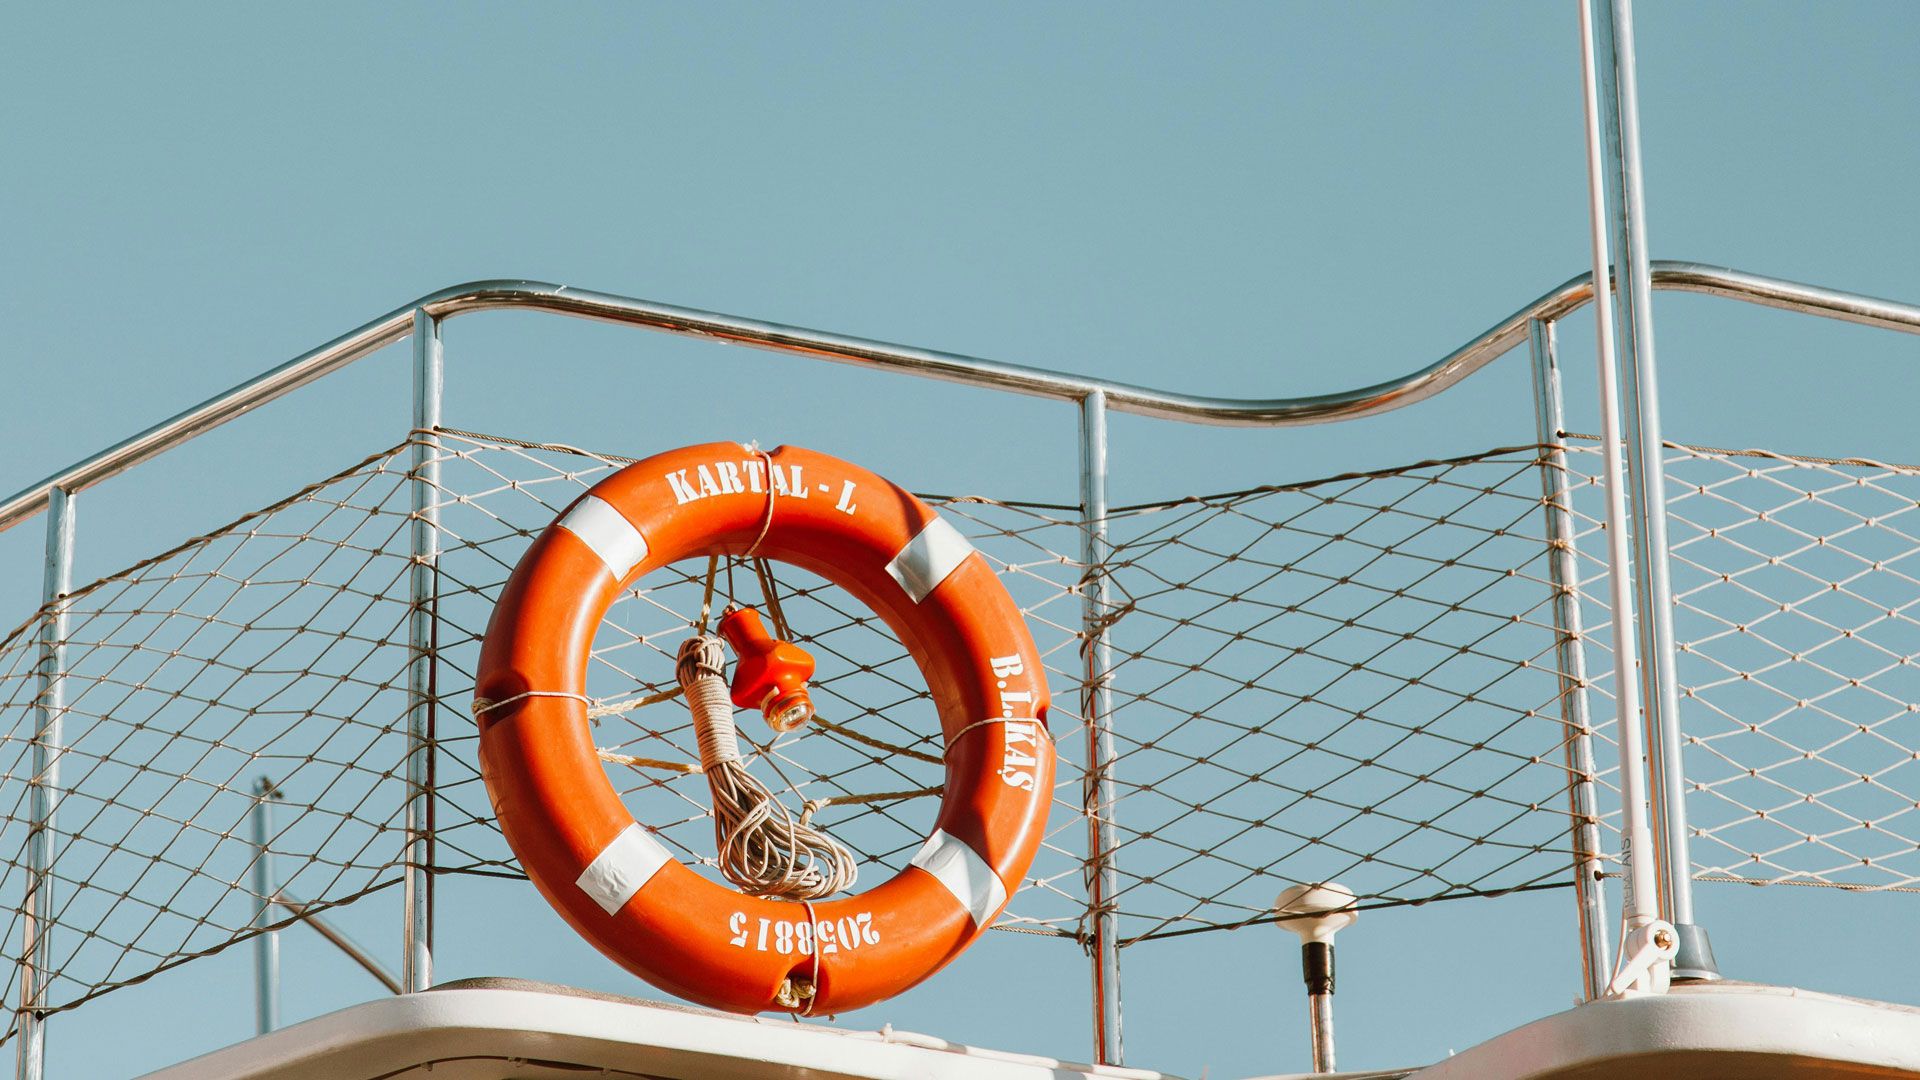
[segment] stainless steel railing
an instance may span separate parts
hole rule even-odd
[[[1332,394],[1273,399],[1228,399],[1162,391],[1080,375],[782,325],[540,282],[503,280],[471,283],[433,292],[42,480],[0,503],[0,531],[54,506],[48,529],[49,567],[62,566],[73,541],[71,499],[83,490],[405,338],[415,340],[415,426],[432,430],[440,417],[441,322],[456,315],[499,308],[545,311],[1071,402],[1080,412],[1080,463],[1089,567],[1099,567],[1106,474],[1106,414],[1111,411],[1220,426],[1280,427],[1332,422],[1383,413],[1435,396],[1523,343],[1531,342],[1540,430],[1547,441],[1558,431],[1562,402],[1553,359],[1553,326],[1593,299],[1593,275],[1570,278],[1432,364],[1394,380]],[[1092,829],[1089,878],[1096,911],[1093,932],[1097,1057],[1106,1062],[1121,1060],[1118,938],[1100,898],[1111,886],[1111,842],[1103,832],[1114,800],[1106,769],[1112,753],[1104,585],[1096,568],[1085,586],[1085,710],[1090,737],[1086,812]],[[1701,293],[1832,319],[1920,335],[1920,307],[1702,264],[1663,261],[1652,266],[1654,288]],[[402,981],[410,991],[432,982],[425,930],[428,917],[425,801],[433,742],[423,723],[431,693],[429,619],[413,619],[414,668],[410,720],[406,944]],[[57,802],[60,707],[50,693],[38,709],[35,746],[46,762],[36,768],[35,831],[50,831]],[[1598,985],[1607,950],[1598,880],[1589,868],[1578,876],[1583,928],[1582,952],[1590,990]],[[36,1028],[43,965],[30,947],[22,957],[22,1020]],[[429,584],[436,545],[431,521],[413,529],[416,601]],[[1596,854],[1590,828],[1592,792],[1574,791],[1575,849],[1585,865]],[[33,909],[28,912],[30,942],[52,877],[44,851],[30,851]],[[51,621],[41,660],[42,676],[57,687],[63,668],[57,621]],[[1550,536],[1564,532],[1565,492],[1547,490]],[[55,620],[68,587],[62,574],[48,572],[45,597]],[[1583,745],[1570,748],[1570,770],[1591,774],[1591,750]],[[1577,694],[1565,694],[1570,730],[1586,729]],[[1561,613],[1563,631],[1578,623],[1570,607]]]
[[[1444,357],[1398,379],[1330,394],[1268,399],[1230,399],[1164,391],[1081,375],[685,308],[612,294],[529,280],[477,281],[432,292],[19,491],[0,504],[0,531],[42,511],[53,487],[77,493],[273,400],[411,335],[416,310],[436,324],[457,315],[496,309],[526,309],[609,322],[1076,403],[1098,390],[1111,411],[1220,426],[1283,427],[1338,421],[1387,412],[1437,395],[1527,339],[1529,322],[1556,322],[1592,300],[1592,274],[1581,274],[1550,290]],[[1815,316],[1920,334],[1920,307],[1701,263],[1661,261],[1653,263],[1653,283],[1659,289],[1708,294]]]

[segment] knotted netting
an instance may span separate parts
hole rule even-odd
[[[1127,944],[1265,921],[1275,893],[1292,882],[1339,879],[1373,907],[1564,886],[1573,866],[1568,789],[1590,783],[1611,815],[1610,681],[1595,455],[1578,441],[1564,457],[1531,445],[1321,481],[1122,507],[1108,517],[1108,557],[1086,566],[1079,507],[929,496],[989,561],[1025,615],[1050,673],[1060,785],[1042,849],[1001,927],[1084,941],[1090,927],[1089,866],[1111,864],[1120,886],[1107,900]],[[519,877],[490,812],[477,764],[471,678],[494,599],[528,543],[579,495],[631,459],[446,430],[377,454],[287,499],[69,595],[46,1008],[59,1010],[294,919],[255,889],[252,826],[262,776],[280,791],[269,836],[273,889],[322,911],[398,884],[404,865],[412,508],[416,444],[437,458],[440,536],[432,593],[432,871]],[[1673,531],[1696,860],[1705,876],[1902,888],[1915,880],[1913,656],[1913,469],[1674,450]],[[698,872],[716,874],[708,793],[686,708],[669,694],[679,642],[729,600],[759,605],[773,589],[797,640],[815,655],[818,722],[777,738],[751,718],[740,726],[748,768],[860,857],[863,887],[902,869],[930,830],[942,782],[940,729],[916,666],[878,618],[830,583],[779,563],[764,584],[748,565],[694,559],[649,575],[619,599],[598,631],[586,684],[600,756],[636,818]],[[0,890],[25,897],[33,735],[42,721],[41,611],[0,641]],[[1083,700],[1088,635],[1082,592],[1103,575],[1112,604],[1093,619],[1111,641],[1113,759],[1090,764]],[[1571,486],[1572,582],[1556,583],[1542,473]],[[1586,632],[1560,627],[1554,598],[1576,586]],[[1592,670],[1570,695],[1561,690],[1568,643]],[[1568,770],[1573,737],[1592,737],[1595,773]],[[1093,846],[1089,814],[1105,819],[1111,847]],[[1110,779],[1113,801],[1095,804],[1096,777]]]
[[[1815,885],[1856,890],[1912,889],[1920,884],[1920,468],[1872,461],[1669,445],[1666,459],[1669,536],[1692,863],[1698,879]],[[1591,580],[1582,592],[1595,621],[1605,617],[1605,582]],[[1598,470],[1591,443],[1575,446],[1575,469]],[[1575,507],[1597,508],[1597,480],[1582,481],[1595,494]],[[1597,522],[1586,516],[1594,559],[1598,558]]]

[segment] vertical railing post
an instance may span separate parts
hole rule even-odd
[[[45,1072],[46,994],[52,979],[51,929],[54,922],[54,874],[56,819],[61,796],[60,766],[64,748],[64,681],[67,668],[66,643],[69,632],[68,595],[71,591],[75,520],[75,496],[56,485],[49,493],[43,588],[45,610],[39,636],[38,693],[32,749],[32,777],[30,781],[27,892],[22,908],[23,939],[20,960],[20,1010],[17,1022],[17,1074],[20,1080],[41,1080]]]
[[[251,814],[252,836],[255,853],[252,873],[254,890],[259,899],[253,923],[258,932],[254,940],[256,1027],[257,1034],[265,1034],[279,1027],[279,945],[277,932],[266,929],[273,923],[275,894],[278,888],[273,871],[270,844],[272,833],[271,803],[280,794],[270,779],[262,775],[254,785],[255,804]]]
[[[414,312],[412,338],[414,347],[411,557],[409,639],[410,651],[406,773],[407,790],[402,985],[411,994],[432,985],[431,781],[434,734],[435,660],[433,646],[438,545],[439,445],[435,432],[441,424],[443,361],[440,321],[422,309]]]
[[[1087,768],[1083,807],[1089,824],[1089,856],[1086,871],[1092,930],[1094,1053],[1097,1064],[1123,1064],[1122,1018],[1117,911],[1113,910],[1119,881],[1114,860],[1113,819],[1115,796],[1112,768],[1116,756],[1112,726],[1110,619],[1111,597],[1106,565],[1109,553],[1107,526],[1107,418],[1105,393],[1096,389],[1082,398],[1080,420],[1081,499],[1083,514],[1082,557],[1084,679],[1082,686],[1082,711],[1087,733]]]
[[[1587,695],[1588,684],[1578,586],[1580,580],[1565,453],[1562,386],[1557,360],[1555,324],[1537,319],[1528,321],[1538,442],[1542,448],[1541,472],[1559,680],[1559,700],[1564,728],[1575,889],[1585,998],[1590,1001],[1605,994],[1609,967],[1608,935],[1591,725]]]
[[[1609,224],[1615,256],[1614,297],[1622,356],[1627,466],[1631,482],[1631,516],[1641,669],[1640,677],[1647,743],[1660,916],[1676,926],[1680,950],[1673,967],[1676,978],[1719,978],[1705,930],[1695,925],[1687,818],[1664,484],[1664,456],[1656,373],[1649,256],[1642,181],[1631,0],[1598,0],[1594,29],[1600,55],[1598,96],[1604,127]],[[1596,286],[1596,304],[1604,299]]]

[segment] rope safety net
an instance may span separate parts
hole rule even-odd
[[[1121,508],[1108,519],[1111,554],[1100,567],[1082,566],[1078,507],[928,497],[989,560],[1027,618],[1054,685],[1059,787],[1042,850],[999,928],[1083,941],[1089,931],[1088,867],[1110,860],[1124,945],[1260,923],[1285,884],[1339,879],[1370,908],[1565,886],[1573,863],[1568,788],[1586,782],[1598,789],[1603,850],[1614,851],[1608,656],[1595,455],[1577,439],[1565,455],[1586,676],[1562,671],[1541,479],[1555,458],[1528,446],[1365,474]],[[294,920],[252,890],[249,826],[263,775],[282,793],[268,841],[278,887],[317,913],[382,892],[402,879],[404,831],[412,443],[384,451],[243,519],[77,589],[71,594],[46,1009],[61,1010]],[[1695,854],[1702,877],[1884,889],[1920,885],[1920,747],[1912,657],[1920,651],[1920,575],[1913,575],[1920,469],[1674,448],[1669,463]],[[877,879],[901,869],[927,835],[942,783],[940,729],[914,663],[877,618],[825,581],[779,564],[772,582],[745,565],[700,561],[653,573],[617,602],[597,634],[587,687],[600,757],[637,818],[693,869],[721,880],[730,857],[716,843],[714,772],[679,688],[679,648],[718,598],[759,606],[773,587],[794,639],[816,657],[814,722],[777,734],[752,718],[738,728],[739,770],[772,791],[765,812],[826,833]],[[579,494],[627,458],[442,430],[435,626],[433,868],[438,875],[520,876],[491,818],[476,762],[470,679],[493,600],[528,542]],[[43,611],[0,638],[1,890],[24,898]],[[1096,572],[1109,580],[1113,759],[1090,771],[1082,707],[1082,585]],[[1569,773],[1570,736],[1592,737],[1596,774]],[[1089,814],[1108,820],[1113,847],[1089,851]],[[21,939],[17,905],[5,934]]]

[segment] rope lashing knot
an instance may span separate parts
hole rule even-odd
[[[776,466],[770,453],[762,449],[756,440],[742,446],[745,450],[757,456],[763,464],[767,498],[759,530],[754,540],[745,553],[743,557],[749,560],[756,558],[761,546],[771,529],[775,508],[775,498],[776,494],[772,474]]]
[[[473,716],[477,719],[487,713],[531,698],[560,698],[578,701],[592,708],[594,701],[584,695],[565,691],[552,691],[528,690],[504,699],[496,700],[476,695],[471,702],[470,709]]]
[[[1090,656],[1096,641],[1114,627],[1122,618],[1136,610],[1136,602],[1130,600],[1118,605],[1109,604],[1109,610],[1094,616],[1088,620],[1084,629],[1079,635],[1080,640],[1078,648],[1083,658]]]
[[[852,887],[857,877],[857,859],[848,848],[822,831],[801,821],[743,766],[725,671],[726,651],[719,636],[700,634],[686,640],[679,650],[676,673],[691,709],[704,773],[711,787],[719,865],[724,877],[752,895],[806,902]]]
[[[587,706],[587,718],[596,724],[606,716],[623,714],[680,696],[682,689],[676,688],[619,702],[601,703],[582,694],[564,691],[529,690],[504,699],[496,700],[476,695],[470,705],[470,712],[476,720],[488,713],[532,698],[557,698],[577,701]]]

